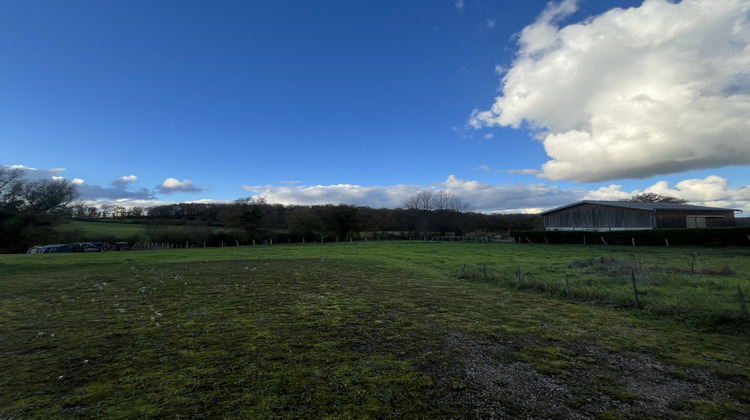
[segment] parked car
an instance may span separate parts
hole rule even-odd
[[[55,252],[53,251],[62,245],[59,244],[47,244],[49,245],[38,246],[34,246],[32,247],[27,250],[27,254],[35,254],[50,253]]]
[[[96,243],[88,242],[78,244],[83,248],[83,252],[103,252],[104,250],[101,246]]]
[[[52,253],[65,253],[84,252],[84,247],[79,243],[71,243],[59,245],[49,251]]]
[[[45,247],[46,246],[32,246],[27,250],[27,254],[37,254],[44,253]]]

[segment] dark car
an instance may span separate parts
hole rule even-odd
[[[84,252],[84,247],[79,243],[71,243],[67,244],[58,245],[49,252],[56,253],[65,253]]]
[[[45,246],[33,246],[27,250],[27,254],[37,254],[44,253],[45,249]]]
[[[83,249],[84,252],[103,252],[104,250],[100,243],[85,242],[79,244]]]

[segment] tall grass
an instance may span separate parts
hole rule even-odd
[[[667,251],[658,250],[657,255],[649,255],[649,250],[628,250],[620,255],[613,255],[610,249],[598,247],[604,253],[579,259],[574,257],[576,247],[568,247],[572,252],[566,264],[559,260],[529,265],[487,264],[462,267],[456,277],[474,281],[488,282],[509,289],[538,291],[554,297],[600,305],[628,308],[636,305],[635,294],[637,290],[639,304],[644,316],[662,316],[688,323],[703,330],[719,329],[725,331],[750,334],[750,321],[742,311],[738,289],[750,290],[748,260],[740,258],[749,253],[744,249],[708,249],[704,250],[672,248]],[[633,279],[636,284],[636,291],[633,286]]]

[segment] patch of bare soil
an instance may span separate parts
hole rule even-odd
[[[526,337],[517,337],[494,343],[479,343],[457,334],[448,337],[445,350],[453,355],[455,363],[424,366],[424,373],[431,376],[438,387],[451,390],[444,397],[444,402],[464,412],[468,407],[475,418],[550,418],[583,419],[607,417],[624,418],[666,418],[693,417],[695,413],[690,401],[743,404],[727,392],[739,385],[699,370],[667,365],[647,355],[632,353],[613,353],[590,346],[548,342]],[[555,349],[556,353],[551,357],[529,358],[529,349],[548,349]],[[739,412],[735,418],[744,418]]]

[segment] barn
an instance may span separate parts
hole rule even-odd
[[[594,231],[627,230],[670,228],[695,228],[735,226],[735,213],[741,210],[670,203],[652,203],[613,201],[603,201],[585,200],[546,211],[542,213],[545,230],[585,230]]]

